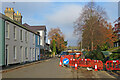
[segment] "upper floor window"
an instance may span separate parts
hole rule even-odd
[[[6,38],[9,38],[9,23],[6,23]]]
[[[14,26],[14,30],[13,35],[14,39],[16,39],[16,26]]]
[[[24,40],[22,38],[22,30],[20,30],[20,40]]]
[[[38,37],[38,46],[40,42],[39,39],[39,35]]]
[[[33,33],[33,44],[35,44],[35,35]]]
[[[25,33],[25,40],[27,43],[27,30]]]

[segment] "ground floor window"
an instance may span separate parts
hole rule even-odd
[[[27,46],[25,49],[25,58],[29,57],[26,55],[28,55],[27,52],[28,54],[27,50]]]
[[[16,46],[13,47],[13,52],[14,54],[13,55],[14,59],[17,59],[17,54],[16,51],[17,53],[16,49],[17,51]]]

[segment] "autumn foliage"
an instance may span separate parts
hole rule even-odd
[[[95,5],[95,3],[93,2],[88,3],[87,5],[85,5],[81,14],[78,18],[75,23],[74,30],[74,31],[79,37],[79,39],[81,40],[80,38],[82,38],[82,42],[83,43],[82,47],[87,49],[91,49],[91,51],[97,48],[97,46],[103,47],[105,43],[106,45],[106,42],[109,46],[110,47],[108,48],[113,47],[113,42],[116,41],[117,38],[115,34],[113,34],[112,27],[111,23],[108,23],[107,21],[107,17],[106,17],[107,15],[104,9],[99,6]],[[82,37],[80,36],[82,33]],[[82,46],[80,44],[78,45]],[[80,43],[81,41],[78,42]]]
[[[53,45],[51,44],[53,44],[53,40],[55,40],[56,52],[59,53],[65,49],[66,47],[66,43],[65,42],[67,41],[64,41],[64,36],[60,29],[61,28],[51,28],[51,29],[48,34],[48,38],[49,38],[51,42],[50,46],[53,51],[52,47],[53,49]]]

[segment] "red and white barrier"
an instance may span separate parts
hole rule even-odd
[[[109,70],[120,70],[120,61],[118,60],[110,60],[106,61],[106,62],[105,66],[106,64],[106,69]]]
[[[97,64],[95,64],[95,71],[98,71]]]
[[[75,63],[75,67],[76,71],[78,66],[77,63]]]

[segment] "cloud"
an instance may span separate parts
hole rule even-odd
[[[66,5],[62,5],[62,7],[58,8],[56,7],[55,11],[52,13],[48,15],[46,15],[46,18],[44,23],[48,24],[47,25],[48,30],[49,32],[50,28],[60,27],[61,31],[65,34],[65,40],[68,40],[69,45],[72,45],[70,46],[75,45],[73,46],[77,45],[78,38],[73,34],[74,28],[73,29],[74,23],[79,16],[82,11],[82,6],[81,5],[71,4],[68,5],[67,3]]]
[[[72,4],[74,5],[65,5],[61,7],[62,8],[58,10],[52,14],[47,15],[46,18],[49,24],[54,23],[54,25],[60,26],[58,25],[63,26],[69,27],[69,25],[73,24],[73,22],[77,19],[80,14],[82,7],[80,5],[76,5]]]

